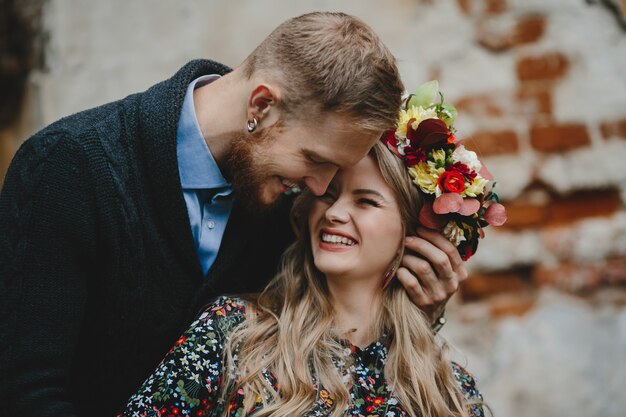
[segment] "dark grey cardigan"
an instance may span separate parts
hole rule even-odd
[[[229,68],[209,60],[192,61],[170,78],[139,94],[61,119],[28,139],[17,153],[9,169],[0,198],[0,415],[38,416],[112,415],[148,376],[204,303],[217,293],[253,291],[261,287],[272,274],[280,254],[293,237],[288,224],[289,201],[284,201],[274,213],[263,218],[250,216],[235,203],[216,262],[206,278],[202,274],[190,228],[179,179],[176,155],[176,128],[185,91],[190,81],[204,74],[229,72]]]

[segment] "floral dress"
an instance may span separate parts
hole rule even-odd
[[[209,305],[171,349],[155,371],[129,400],[125,409],[117,417],[147,417],[220,416],[227,406],[233,417],[241,417],[244,413],[243,397],[241,389],[227,405],[218,398],[223,368],[222,354],[225,341],[232,329],[245,319],[245,308],[243,300],[236,298],[220,297]],[[402,417],[407,416],[384,378],[383,371],[388,351],[383,338],[362,349],[348,343],[346,354],[354,355],[354,381],[351,388],[351,400],[346,415],[362,417]],[[452,363],[453,372],[466,399],[482,400],[473,377],[458,364]],[[317,400],[306,417],[319,417],[329,415],[333,403],[331,395],[325,390],[317,387]],[[484,417],[482,407],[475,405],[470,408],[470,417]],[[268,382],[275,386],[277,382],[269,371],[265,376]],[[259,401],[253,408],[262,406]]]

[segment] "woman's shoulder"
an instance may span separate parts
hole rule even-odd
[[[466,369],[457,363],[453,361],[451,362],[453,374],[462,390],[464,394],[466,399],[477,399],[482,400],[482,396],[480,392],[477,387],[476,378]]]
[[[246,318],[246,301],[240,297],[223,295],[215,298],[205,305],[194,322],[190,326],[195,327],[206,324],[208,322],[214,322],[216,321],[221,323],[228,322],[240,322]]]
[[[452,361],[452,368],[453,374],[462,392],[465,399],[471,404],[470,407],[471,417],[484,417],[484,411],[482,405],[483,397],[477,386],[476,378],[467,370],[456,362]]]

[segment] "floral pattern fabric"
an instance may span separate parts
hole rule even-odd
[[[221,416],[227,405],[232,416],[241,417],[245,410],[241,391],[226,405],[218,398],[223,368],[222,353],[225,341],[232,329],[245,320],[245,303],[238,298],[220,297],[208,306],[170,350],[155,371],[129,400],[125,409],[117,417],[169,417],[192,416]],[[347,343],[347,353],[354,357],[353,382],[351,389],[351,403],[346,415],[358,417],[402,417],[407,416],[384,378],[383,371],[388,351],[383,338],[362,349]],[[466,399],[482,400],[472,375],[456,363],[452,363],[453,372]],[[325,389],[317,387],[317,400],[306,417],[320,417],[329,415],[333,403],[332,396]],[[470,417],[484,417],[482,407],[475,405],[470,408]],[[269,384],[276,386],[277,382],[271,373],[267,371],[265,378]],[[260,407],[262,403],[258,402],[252,408]]]

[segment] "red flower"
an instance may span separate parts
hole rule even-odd
[[[425,162],[427,159],[426,152],[421,147],[416,150],[411,147],[404,148],[405,155],[404,159],[407,166],[410,167],[415,165],[420,162]]]
[[[395,137],[395,129],[391,129],[382,134],[381,141],[385,144],[389,143],[396,147],[397,145],[397,140]]]
[[[455,146],[447,141],[452,135],[445,123],[438,119],[427,119],[422,121],[415,130],[412,127],[414,119],[411,119],[407,125],[407,137],[410,141],[411,145],[414,149],[421,148],[428,150],[436,148],[454,147]]]
[[[185,336],[183,336],[175,342],[175,345],[178,346],[184,343],[187,339],[187,337]]]
[[[374,408],[375,407],[369,406],[367,406],[365,410],[369,413],[373,412]]]
[[[478,236],[469,240],[462,241],[457,248],[458,251],[461,256],[462,260],[465,261],[469,259],[476,251],[478,244]]]
[[[471,180],[472,180],[477,176],[476,172],[469,169],[469,167],[461,162],[455,162],[450,168],[450,170],[454,170],[459,172]]]
[[[456,193],[460,193],[464,190],[465,186],[465,178],[461,172],[454,170],[450,171],[444,171],[440,177],[438,181],[438,185],[440,189],[446,192]]]

